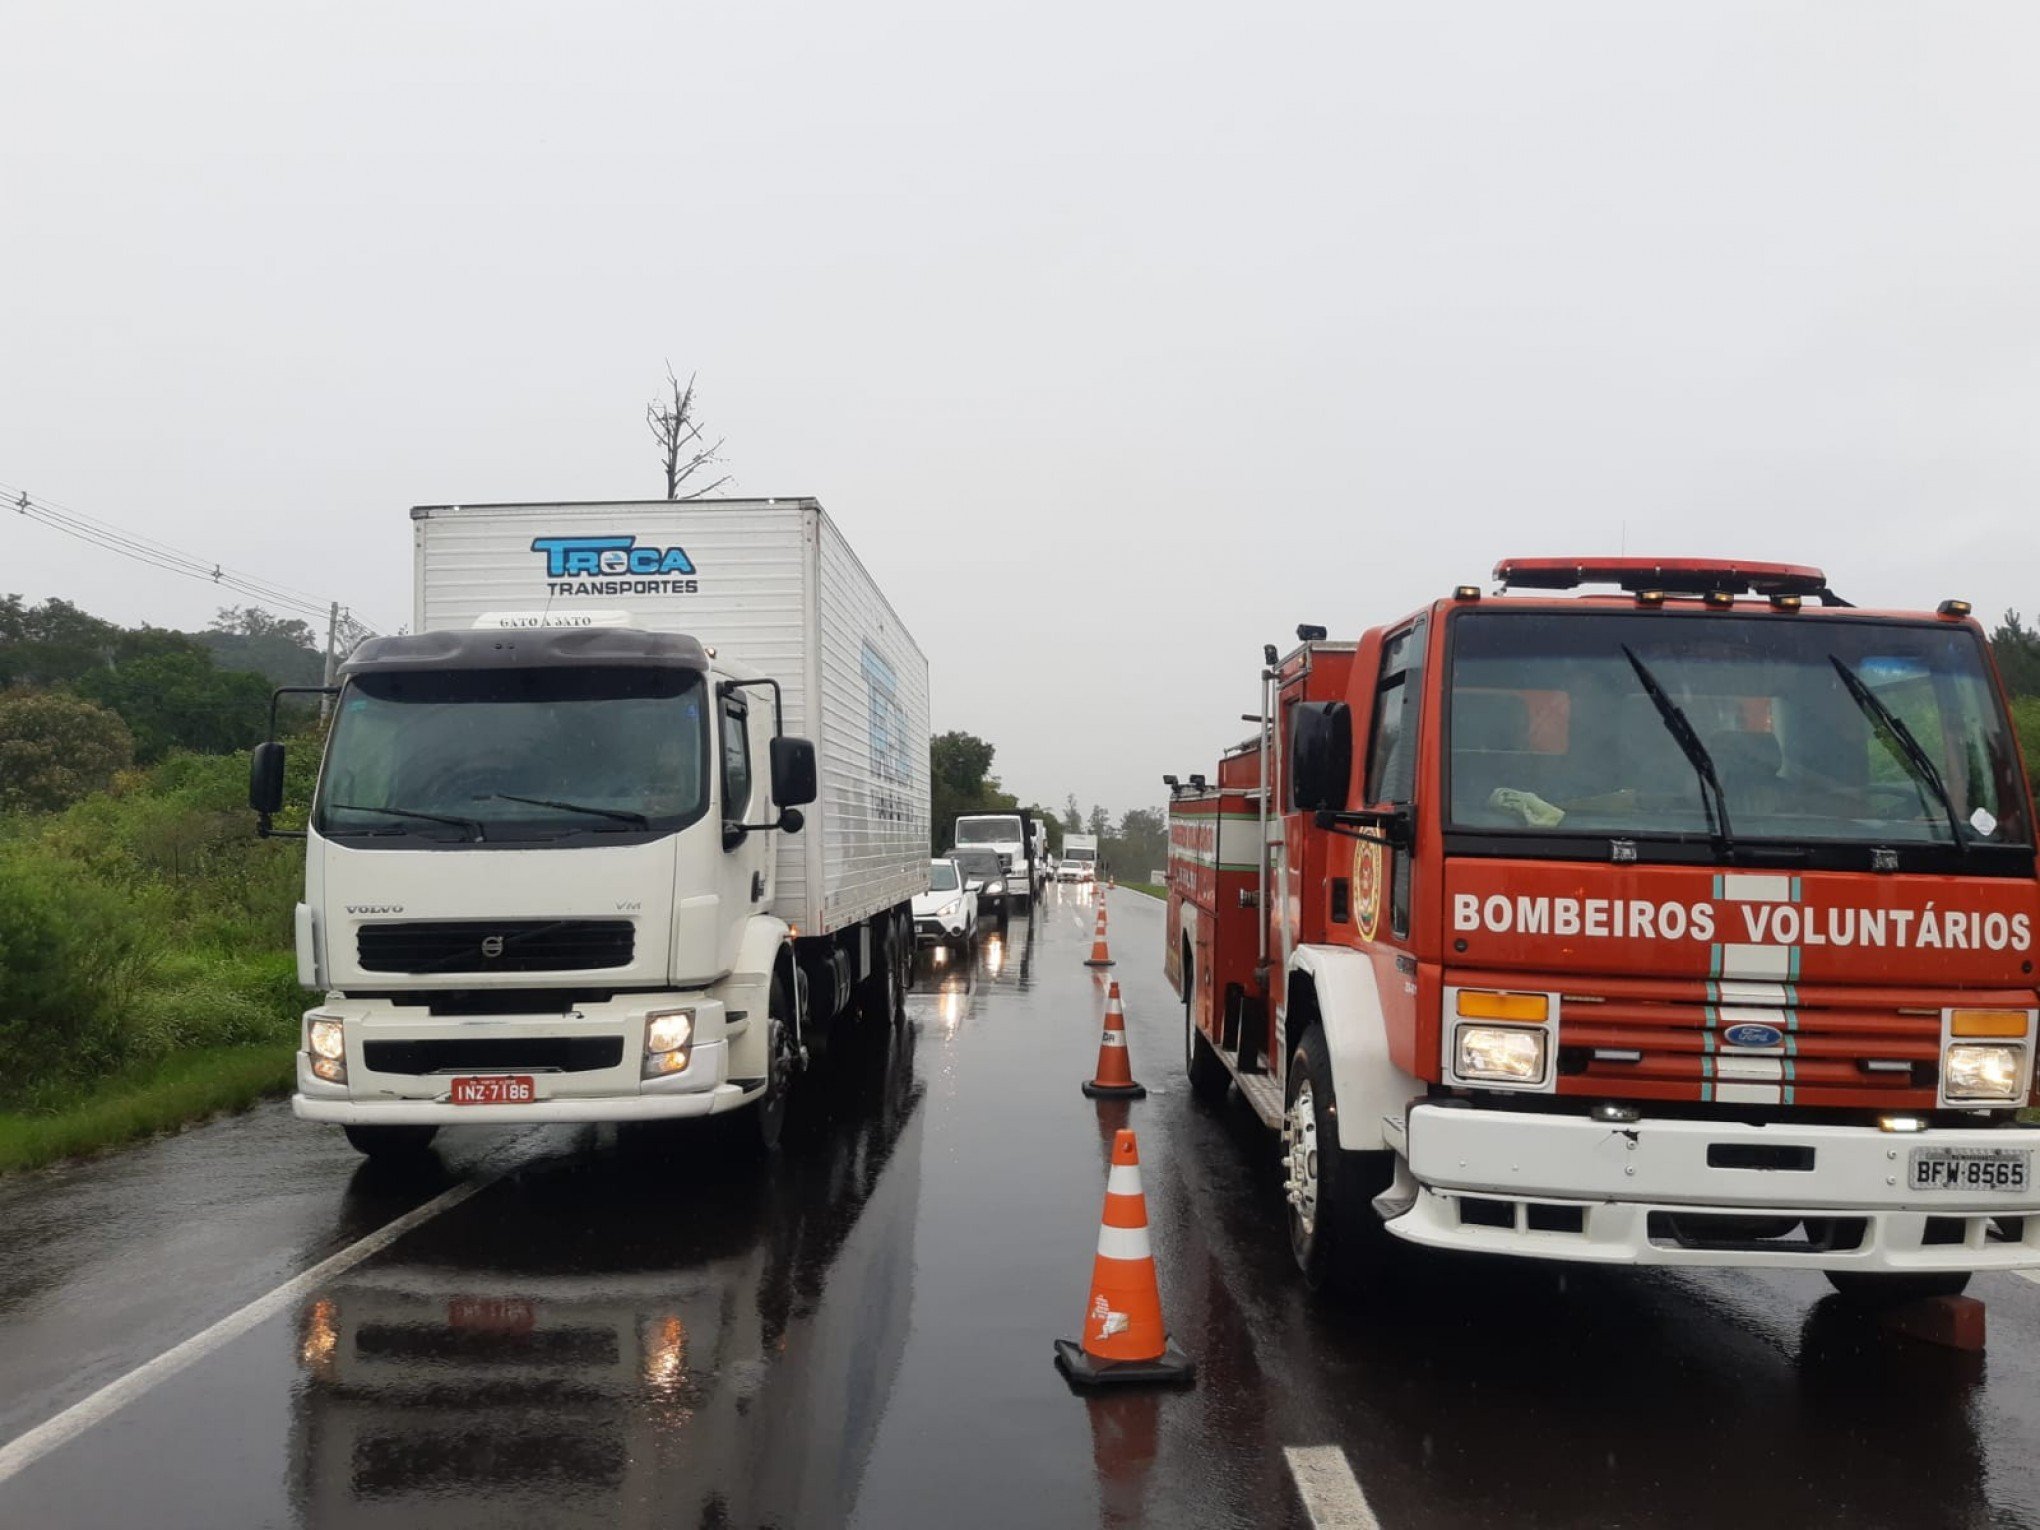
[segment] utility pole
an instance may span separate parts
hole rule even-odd
[[[337,664],[337,649],[340,608],[335,600],[330,606],[323,679],[322,684],[328,688],[333,687]],[[321,698],[321,725],[329,721],[332,699],[329,695]]]

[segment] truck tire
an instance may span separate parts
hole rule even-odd
[[[1972,1278],[1967,1272],[1898,1273],[1828,1270],[1823,1273],[1842,1299],[1850,1305],[1879,1307],[1938,1297],[1950,1297],[1962,1294]]]
[[[870,975],[859,985],[859,1019],[861,1024],[877,1027],[891,1026],[902,1004],[897,945],[892,923],[888,917],[875,927],[872,936],[877,945]]]
[[[776,1150],[782,1137],[794,1074],[792,1006],[782,976],[775,974],[771,983],[768,1003],[766,1077],[765,1091],[754,1103],[735,1115],[732,1123],[735,1145],[744,1156],[764,1159]]]
[[[358,1151],[374,1160],[393,1159],[422,1154],[439,1130],[436,1125],[406,1125],[364,1126],[348,1125],[343,1127],[347,1141]]]
[[[1336,1100],[1327,1044],[1320,1026],[1309,1027],[1292,1057],[1287,1076],[1283,1150],[1291,1248],[1306,1285],[1313,1291],[1346,1301],[1358,1299],[1379,1281],[1391,1239],[1370,1202],[1391,1184],[1394,1155],[1389,1151],[1345,1152],[1338,1147]]]
[[[1184,994],[1183,1000],[1186,1047],[1186,1071],[1194,1098],[1209,1104],[1222,1104],[1230,1090],[1231,1075],[1210,1041],[1196,1027],[1194,1019],[1194,1001],[1195,991],[1191,959],[1186,951],[1182,967]]]

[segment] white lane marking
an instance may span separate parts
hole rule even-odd
[[[507,1167],[457,1185],[380,1228],[107,1385],[0,1448],[0,1485],[104,1420],[134,1400],[387,1247],[413,1229],[455,1207],[502,1177]]]
[[[1342,1449],[1332,1445],[1286,1448],[1284,1453],[1306,1511],[1315,1530],[1380,1530],[1379,1524]]]

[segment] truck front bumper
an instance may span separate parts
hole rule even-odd
[[[1614,1264],[1752,1266],[1911,1273],[2040,1267],[2040,1128],[1971,1128],[1896,1134],[1869,1127],[1660,1120],[1611,1125],[1575,1116],[1418,1105],[1409,1112],[1403,1165],[1388,1205],[1410,1204],[1388,1222],[1390,1232],[1415,1243],[1451,1249]],[[2026,1188],[2018,1191],[1916,1190],[1910,1185],[1913,1153],[2009,1149],[2027,1153]]]
[[[292,1112],[301,1119],[351,1126],[618,1122],[699,1117],[738,1108],[763,1094],[759,1081],[729,1079],[730,1025],[721,1001],[690,994],[621,996],[615,1001],[577,1004],[570,1015],[443,1016],[418,1006],[398,1006],[376,1000],[330,999],[315,1011],[343,1021],[348,1081],[334,1084],[314,1075],[308,1054],[299,1052]],[[696,1036],[685,1069],[651,1079],[641,1078],[647,1010],[694,1009]],[[453,1078],[480,1075],[530,1076],[536,1098],[519,1104],[455,1105],[451,1098]],[[559,1056],[562,1043],[582,1047],[607,1044],[607,1054],[594,1066],[547,1066],[541,1059]],[[428,1072],[391,1071],[391,1060],[423,1058],[435,1066]]]

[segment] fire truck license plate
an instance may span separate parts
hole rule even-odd
[[[2025,1192],[2030,1182],[2030,1149],[1946,1149],[1914,1148],[1910,1160],[1910,1183],[1913,1190],[1945,1190]]]
[[[530,1103],[536,1101],[535,1080],[531,1075],[456,1077],[451,1084],[451,1103],[458,1105],[488,1105]]]

